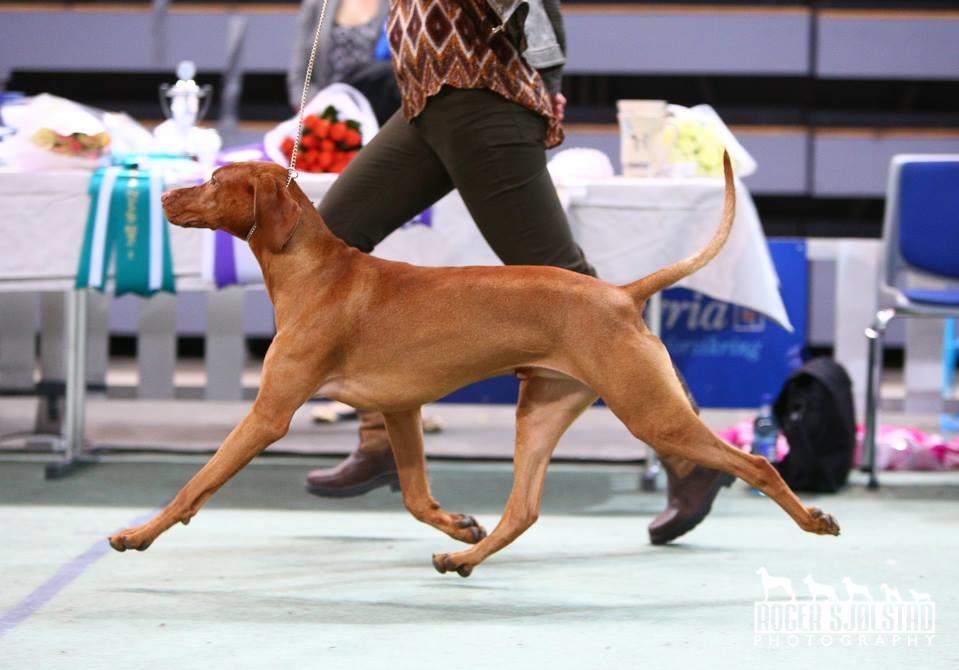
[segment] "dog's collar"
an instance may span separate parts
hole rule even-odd
[[[253,235],[257,229],[258,225],[254,219],[254,223],[245,239],[246,242],[249,243]]]

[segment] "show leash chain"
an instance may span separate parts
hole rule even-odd
[[[306,102],[311,83],[321,30],[324,22],[328,0],[323,0],[319,20],[317,25],[304,83],[298,118],[298,126],[294,145],[292,151],[288,172],[287,189],[298,174],[295,168],[304,127]]]
[[[314,39],[305,78],[298,116],[298,124],[296,136],[290,159],[286,189],[290,186],[293,180],[299,176],[295,168],[300,144],[302,138],[305,117],[304,113],[313,73],[321,30],[324,22],[328,0],[323,0],[319,20],[315,32]],[[254,212],[254,223],[245,240],[248,244],[257,228],[256,218]]]

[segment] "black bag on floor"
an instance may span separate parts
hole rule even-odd
[[[841,365],[828,358],[816,358],[808,362],[789,377],[774,405],[774,414],[790,446],[789,455],[775,466],[789,486],[795,491],[836,492],[845,484],[853,463],[856,435],[855,417],[850,378]]]

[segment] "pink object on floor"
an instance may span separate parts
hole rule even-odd
[[[750,452],[753,439],[753,421],[743,421],[730,428],[718,433],[719,437],[734,446],[746,452]],[[789,451],[789,447],[784,435],[781,432],[778,438],[776,447],[777,453],[777,461],[782,460]]]
[[[878,465],[881,470],[907,470],[922,471],[959,469],[959,436],[946,440],[944,436],[936,433],[928,434],[913,428],[897,426],[879,426],[877,435]],[[753,428],[751,421],[744,421],[718,434],[720,438],[745,451],[749,451],[752,442]],[[864,426],[857,426],[856,465],[862,461]],[[789,446],[784,436],[780,434],[777,444],[777,459],[781,460],[789,453]]]

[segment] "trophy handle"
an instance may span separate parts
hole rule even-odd
[[[171,87],[169,84],[164,83],[159,86],[159,97],[161,110],[166,118],[168,119],[172,118],[172,112],[169,105],[169,97],[168,93]]]
[[[213,95],[213,86],[209,84],[201,86],[201,98],[203,98],[202,106],[197,117],[198,121],[206,117],[212,103]]]

